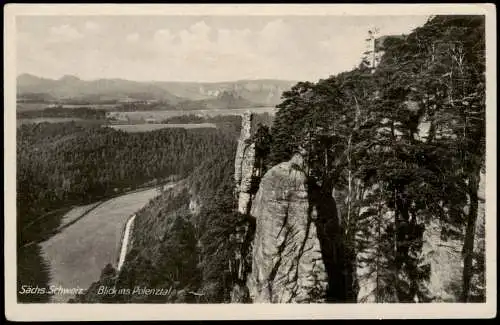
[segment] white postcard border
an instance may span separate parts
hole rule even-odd
[[[496,44],[496,7],[492,4],[359,4],[299,5],[251,4],[215,5],[211,4],[183,5],[149,4],[140,5],[124,4],[8,4],[4,6],[4,132],[4,190],[5,304],[6,318],[13,321],[106,320],[162,320],[247,319],[352,319],[471,318],[490,318],[496,316],[496,246]],[[376,304],[311,304],[307,305],[281,304],[251,304],[247,305],[233,304],[154,304],[17,304],[16,287],[16,115],[15,109],[16,61],[16,36],[15,17],[19,15],[229,15],[271,15],[275,16],[298,15],[425,15],[430,14],[484,14],[486,18],[487,78],[487,102],[486,207],[486,261],[487,294],[486,303]]]

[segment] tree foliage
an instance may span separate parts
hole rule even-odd
[[[17,133],[17,220],[18,256],[33,256],[32,251],[38,252],[37,243],[53,235],[60,224],[61,217],[74,206],[89,203],[108,198],[141,186],[166,181],[173,178],[185,178],[204,162],[224,157],[235,148],[234,136],[228,132],[211,129],[186,130],[182,129],[168,129],[143,133],[127,133],[84,123],[70,123],[46,123],[21,125]],[[42,257],[37,255],[35,259],[20,258],[18,283],[35,286],[48,281],[45,264]],[[208,184],[217,184],[217,178],[223,177],[221,173],[215,173],[212,177]],[[33,282],[39,278],[41,282]],[[31,299],[34,295],[25,299]]]
[[[313,83],[301,82],[284,94],[272,130],[271,165],[289,159],[294,152],[303,152],[308,162],[309,174],[321,187],[324,193],[336,192],[340,207],[346,249],[353,259],[363,250],[363,233],[367,234],[367,229],[379,234],[373,254],[363,255],[363,261],[371,274],[377,274],[376,299],[402,302],[425,301],[429,299],[421,288],[429,273],[428,265],[422,265],[420,254],[425,226],[431,221],[438,221],[443,227],[443,234],[457,237],[464,236],[464,278],[462,301],[466,301],[470,290],[471,264],[480,170],[484,164],[485,151],[484,32],[484,16],[435,16],[423,26],[404,37],[387,37],[384,41],[384,53],[379,64],[374,72],[362,65],[357,69]],[[373,208],[381,204],[381,209]]]

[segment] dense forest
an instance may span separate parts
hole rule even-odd
[[[214,129],[165,129],[144,133],[128,133],[85,123],[70,122],[72,123],[46,123],[22,125],[17,131],[17,217],[19,257],[19,283],[44,283],[35,279],[39,268],[36,243],[51,236],[59,224],[61,216],[73,206],[93,202],[116,195],[144,185],[158,184],[173,179],[185,178],[202,162],[213,157],[217,157],[234,146],[235,141],[234,134]]]
[[[42,110],[37,110],[21,111],[17,112],[17,118],[29,118],[52,117],[69,117],[85,119],[104,120],[106,117],[106,111],[101,109],[96,109],[89,107],[84,107],[70,108],[60,105],[55,107],[49,107]]]

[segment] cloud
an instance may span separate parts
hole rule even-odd
[[[50,34],[53,41],[60,41],[64,42],[69,41],[73,41],[81,38],[84,36],[78,30],[66,24],[67,25],[54,26],[49,29]]]
[[[212,50],[214,46],[212,42],[209,37],[211,29],[203,20],[194,24],[187,30],[183,30],[179,33],[180,45],[180,49],[186,52],[197,51],[206,52]]]
[[[217,32],[217,42],[216,46],[219,51],[223,54],[230,54],[247,53],[251,51],[253,47],[252,44],[252,32],[248,29],[241,30],[235,29],[219,29]]]
[[[252,31],[248,28],[242,29],[214,28],[207,25],[205,21],[201,20],[187,28],[174,33],[168,29],[161,29],[156,31],[153,36],[154,45],[160,53],[166,51],[169,57],[181,57],[195,59],[198,61],[209,61],[214,62],[214,56],[228,56],[233,55],[234,60],[237,56],[248,57],[258,55],[272,55],[280,53],[291,55],[286,51],[295,50],[297,46],[292,46],[292,48],[283,47],[283,44],[288,42],[293,41],[293,33],[289,30],[289,26],[279,20],[271,22],[264,27],[261,31]]]
[[[139,35],[138,33],[131,33],[126,36],[126,41],[129,42],[136,42],[138,41],[140,36]]]
[[[157,53],[157,60],[164,63],[160,65],[169,67],[169,73],[174,74],[177,67],[183,67],[181,75],[187,79],[196,80],[199,76],[200,71],[204,71],[209,75],[218,75],[217,79],[225,80],[233,79],[232,75],[237,71],[241,78],[263,77],[272,76],[277,77],[286,72],[294,73],[295,69],[289,69],[297,66],[302,58],[309,58],[308,54],[311,48],[307,47],[301,47],[295,38],[294,31],[290,25],[282,20],[278,19],[269,22],[260,29],[216,28],[210,26],[203,20],[197,22],[185,29],[175,32],[168,29],[160,29],[154,32],[151,43],[140,43],[145,48],[149,48]],[[188,72],[185,67],[190,67]]]
[[[192,34],[201,35],[207,36],[211,29],[205,22],[205,21],[202,20],[194,24],[189,28]]]
[[[87,21],[84,26],[86,30],[92,32],[96,32],[100,30],[100,25],[92,21]]]
[[[290,55],[297,51],[296,41],[295,40],[296,38],[289,25],[280,19],[278,20],[274,20],[265,25],[262,29],[258,34],[258,48],[267,54],[276,54],[280,52],[286,52]]]
[[[199,21],[187,28],[174,33],[169,29],[158,29],[153,35],[152,42],[149,46],[156,51],[160,57],[173,59],[177,63],[183,63],[178,60],[190,60],[191,62],[214,62],[214,57],[218,51],[219,45],[210,39],[210,34],[213,30],[203,21]]]
[[[157,43],[161,45],[168,44],[173,41],[174,37],[174,36],[169,29],[160,29],[155,32],[153,36],[153,40]]]
[[[225,20],[199,19],[186,26],[183,22],[159,20],[155,22],[133,23],[127,17],[123,21],[115,20],[99,25],[89,19],[69,24],[67,20],[55,20],[51,18],[42,29],[39,24],[25,27],[18,35],[18,69],[46,76],[59,76],[65,74],[77,74],[84,78],[118,77],[141,80],[184,80],[215,81],[249,78],[276,78],[300,80],[315,80],[350,69],[360,61],[367,29],[371,23],[381,26],[382,31],[396,23],[395,33],[421,23],[415,20],[411,21],[405,16],[396,21],[392,18],[340,19],[294,18],[278,19],[258,18],[253,22],[224,23]],[[100,32],[106,26],[106,34]]]

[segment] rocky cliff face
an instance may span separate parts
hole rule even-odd
[[[237,212],[247,215],[250,211],[252,195],[251,190],[252,180],[255,173],[255,144],[249,142],[252,134],[252,122],[253,116],[250,112],[246,112],[242,117],[242,123],[240,137],[238,140],[235,162],[235,170],[234,174],[235,188],[235,199],[237,203]],[[254,232],[254,223],[242,225],[236,233],[231,235],[235,243],[232,272],[236,281],[231,293],[231,302],[236,303],[244,303],[249,302],[249,296],[248,289],[246,285],[247,274],[251,268],[251,250]]]
[[[276,303],[299,302],[318,302],[335,300],[336,292],[342,291],[343,278],[339,264],[339,227],[335,202],[331,195],[326,197],[320,194],[315,185],[309,183],[302,155],[296,154],[291,160],[273,167],[263,177],[256,165],[255,144],[250,142],[253,127],[252,114],[247,113],[242,116],[242,126],[235,161],[235,195],[238,213],[249,215],[254,222],[241,228],[239,234],[235,234],[236,243],[234,261],[236,283],[231,294],[231,301],[239,303],[251,301],[255,303],[265,302]],[[258,191],[255,186],[259,180]]]
[[[270,169],[263,177],[258,191],[252,205],[251,214],[256,220],[255,238],[253,244],[253,252],[252,271],[247,283],[253,303],[259,303],[321,302],[325,300],[328,287],[328,274],[323,255],[317,227],[318,215],[318,208],[311,202],[306,173],[302,171],[304,167],[301,155],[295,155],[290,161],[279,164]]]
[[[464,243],[465,229],[461,230],[462,236],[454,239],[441,236],[442,231],[439,223],[435,221],[427,225],[424,234],[424,240],[423,253],[424,261],[429,264],[431,277],[425,285],[434,302],[459,302],[462,288],[463,257],[462,252]],[[472,275],[471,298],[473,300],[485,295],[484,263],[485,245],[485,211],[484,207],[485,189],[485,174],[481,173],[478,195],[479,199],[479,204],[475,230],[474,251],[473,265],[474,271]]]
[[[421,257],[422,263],[430,266],[430,276],[429,280],[424,282],[424,289],[429,297],[430,301],[437,302],[458,302],[462,287],[462,280],[463,260],[462,253],[463,240],[448,238],[442,236],[442,226],[437,220],[433,220],[426,225],[423,237],[423,244]]]
[[[485,297],[486,293],[485,264],[485,254],[486,246],[485,237],[486,235],[485,230],[486,226],[485,203],[485,197],[486,177],[485,173],[480,173],[480,181],[478,195],[479,202],[478,207],[478,217],[476,222],[474,250],[475,255],[473,261],[473,266],[476,271],[473,275],[471,280],[472,284],[471,289],[471,295],[473,298],[471,301],[476,297]]]
[[[235,171],[234,175],[235,181],[235,194],[238,205],[238,211],[243,214],[248,214],[250,207],[252,181],[255,171],[255,144],[249,142],[252,132],[251,128],[253,116],[249,111],[242,116],[242,123],[241,134],[238,143],[235,161]]]
[[[415,302],[460,302],[462,287],[464,260],[462,253],[464,243],[465,229],[455,229],[457,235],[449,236],[443,229],[443,225],[438,218],[432,218],[423,224],[425,228],[422,235],[422,247],[418,253],[419,267],[427,270],[428,279],[422,278],[418,283],[421,296],[415,298]],[[377,295],[377,286],[391,285],[383,282],[390,278],[390,271],[387,267],[387,256],[379,253],[381,242],[379,229],[386,229],[393,223],[394,215],[389,211],[385,211],[384,216],[379,223],[371,222],[371,227],[368,232],[360,234],[356,240],[357,244],[364,242],[363,247],[356,252],[356,277],[359,283],[359,289],[356,300],[361,303],[388,302],[398,302],[398,297],[394,294]],[[482,173],[478,195],[479,203],[475,234],[473,268],[471,291],[471,301],[476,300],[480,301],[485,294],[484,263],[485,237],[485,217],[484,202],[485,174]],[[373,266],[373,260],[377,260],[378,268]],[[369,258],[372,261],[370,265],[365,263]]]
[[[239,236],[237,253],[238,283],[233,287],[232,302],[277,303],[320,302],[399,302],[400,296],[395,290],[395,283],[411,283],[407,273],[395,277],[391,262],[392,237],[388,237],[394,223],[394,212],[386,206],[379,207],[377,215],[363,219],[369,226],[367,231],[356,233],[353,243],[341,243],[343,238],[338,219],[348,209],[345,190],[335,190],[330,195],[322,194],[315,184],[308,179],[302,155],[297,154],[289,161],[274,166],[261,178],[256,194],[253,188],[256,176],[261,177],[256,167],[255,147],[249,140],[252,134],[252,114],[245,114],[243,118],[241,136],[239,140],[235,164],[235,173],[237,208],[240,213],[250,215],[255,221],[255,229],[244,228]],[[412,248],[412,258],[418,260],[419,271],[427,274],[417,280],[419,294],[412,298],[415,302],[459,302],[462,286],[463,258],[462,254],[463,238],[446,236],[438,219],[432,219],[428,221],[417,220],[415,227],[420,244]],[[474,271],[471,292],[472,299],[481,300],[485,292],[484,265],[484,231],[485,227],[484,202],[485,175],[481,174],[478,215],[474,248]],[[357,201],[376,195],[377,188],[367,189],[361,180],[355,179],[353,199]],[[419,137],[424,140],[430,132],[424,121],[420,125]],[[377,199],[371,205],[353,213],[360,216],[368,209],[374,209]],[[355,248],[347,252],[347,244]]]

